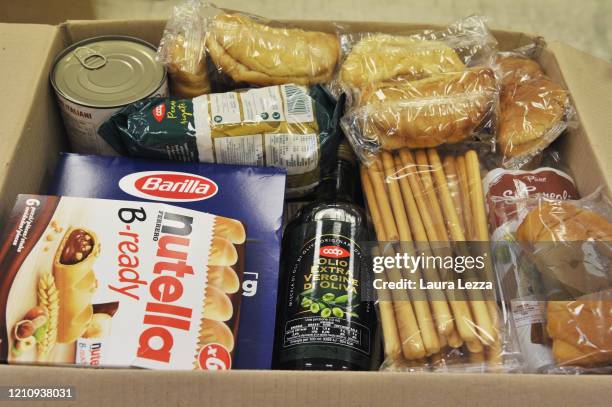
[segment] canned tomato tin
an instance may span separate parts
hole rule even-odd
[[[74,152],[94,154],[116,155],[115,151],[97,133],[99,126],[115,112],[126,105],[144,98],[154,96],[168,96],[168,91],[165,66],[155,61],[156,49],[152,45],[140,39],[123,36],[103,36],[89,39],[74,44],[59,54],[54,63],[50,78],[58,99],[67,133]]]

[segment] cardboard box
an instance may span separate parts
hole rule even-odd
[[[309,406],[323,404],[329,406],[411,405],[506,406],[533,404],[544,406],[575,405],[608,405],[612,395],[612,376],[564,376],[477,374],[417,374],[395,373],[242,371],[214,372],[172,372],[125,370],[92,370],[50,367],[0,366],[0,385],[53,385],[74,386],[78,403],[89,406],[190,405]],[[65,148],[65,134],[48,77],[54,56],[66,46],[81,39],[104,34],[119,34],[136,36],[157,44],[163,29],[164,21],[74,21],[57,26],[0,24],[0,91],[5,101],[0,117],[0,219],[6,215],[17,193],[35,193],[44,190],[59,153]],[[574,175],[581,194],[586,195],[602,184],[609,193],[612,182],[612,145],[607,142],[612,123],[609,110],[612,103],[612,65],[560,43],[552,43],[542,50],[538,60],[553,78],[565,84],[571,92],[581,124],[567,133],[557,145]],[[424,28],[418,25],[362,23],[345,23],[345,27],[355,30],[407,32]],[[494,31],[502,49],[512,49],[533,40],[533,36],[520,33]],[[334,30],[330,23],[304,21],[293,23],[309,28]],[[43,401],[35,405],[57,405],[57,401]]]

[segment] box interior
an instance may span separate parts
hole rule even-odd
[[[255,375],[245,371],[234,371],[221,374],[196,372],[175,372],[172,376],[159,372],[137,372],[133,370],[92,370],[49,368],[43,372],[34,367],[0,366],[0,374],[15,378],[15,384],[58,384],[57,376],[63,383],[87,385],[95,381],[96,385],[86,386],[87,394],[77,395],[81,402],[90,401],[92,405],[126,405],[133,402],[155,404],[160,389],[167,393],[181,390],[186,402],[217,403],[243,405],[309,405],[322,397],[333,405],[353,402],[357,405],[370,405],[383,401],[391,405],[410,403],[415,406],[454,402],[458,405],[481,405],[496,394],[500,405],[519,405],[538,394],[547,394],[541,405],[558,405],[573,401],[584,405],[600,402],[610,395],[612,387],[607,377],[561,377],[522,375],[417,374],[409,377],[400,373],[383,373],[259,372]],[[67,149],[64,128],[48,78],[55,56],[67,46],[82,39],[102,35],[132,35],[157,45],[164,28],[164,21],[70,21],[57,27],[47,26],[40,34],[46,39],[40,44],[37,66],[24,72],[35,77],[18,79],[32,81],[32,95],[24,95],[33,101],[22,114],[23,128],[8,129],[14,133],[0,139],[3,148],[0,152],[0,220],[10,209],[17,193],[44,193],[47,180],[51,177],[58,153]],[[608,147],[599,149],[602,135],[587,134],[585,127],[578,122],[558,144],[561,154],[577,182],[583,197],[601,185],[609,189],[612,172],[603,169],[601,162],[610,157]],[[410,33],[431,26],[343,22],[344,29]],[[494,31],[502,50],[509,50],[536,40],[535,36],[504,31]],[[562,83],[566,82],[555,53],[545,46],[539,55],[539,61],[552,78]],[[292,21],[301,27],[334,31],[334,24],[318,21]],[[406,398],[408,394],[419,395],[414,398]],[[20,61],[7,61],[16,65]]]

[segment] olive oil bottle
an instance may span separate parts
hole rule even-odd
[[[356,159],[349,145],[345,141],[339,145],[337,162],[334,171],[324,177],[316,192],[317,197],[313,203],[303,207],[285,229],[281,257],[279,295],[275,352],[275,369],[350,370],[371,370],[374,351],[376,321],[373,303],[361,300],[362,279],[367,271],[366,255],[358,243],[368,239],[367,223],[364,211],[356,202],[359,177]]]

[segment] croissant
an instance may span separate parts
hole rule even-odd
[[[57,341],[61,343],[73,342],[85,332],[93,316],[92,297],[98,285],[92,268],[93,264],[99,253],[100,247],[96,236],[92,231],[79,228],[68,228],[55,254],[52,267],[59,298],[59,308]]]
[[[500,112],[498,142],[500,150],[504,157],[517,157],[533,151],[539,151],[546,147],[553,141],[554,137],[545,137],[549,134],[557,136],[565,127],[564,116],[569,100],[568,92],[544,75],[537,62],[525,58],[515,57],[508,57],[499,60],[502,76],[502,89],[500,99]]]
[[[384,81],[401,75],[407,80],[421,79],[426,76],[439,73],[460,71],[464,70],[465,66],[455,51],[442,42],[419,40],[408,37],[383,34],[376,34],[359,41],[350,51],[340,70],[340,81],[346,86],[354,88],[361,88],[373,82]]]
[[[461,72],[435,74],[422,80],[412,81],[397,80],[381,82],[365,88],[359,100],[361,125],[365,139],[376,140],[383,150],[394,150],[406,147],[411,148],[435,147],[444,143],[455,143],[467,138],[483,121],[487,114],[494,108],[497,96],[497,91],[494,73],[490,68],[477,67]]]
[[[237,82],[243,82],[263,86],[291,83],[306,85],[327,82],[331,79],[339,56],[340,49],[337,37],[331,34],[292,28],[277,28],[259,23],[244,15],[223,13],[216,16],[211,23],[206,41],[206,45],[210,56],[217,68]]]

